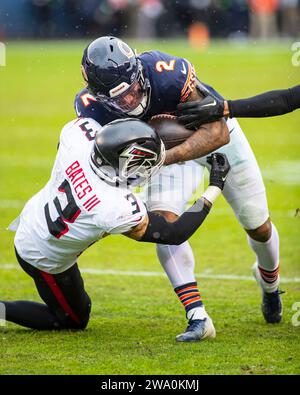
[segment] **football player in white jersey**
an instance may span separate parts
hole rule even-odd
[[[230,167],[225,155],[215,154],[209,159],[212,166],[209,186],[200,199],[174,223],[169,223],[160,215],[148,213],[145,206],[129,187],[147,182],[161,167],[165,158],[164,145],[153,128],[141,121],[133,119],[116,120],[102,128],[94,119],[80,118],[67,124],[61,132],[59,147],[50,179],[44,188],[28,201],[19,217],[13,223],[10,228],[16,230],[15,241],[15,250],[18,261],[24,271],[32,277],[44,304],[30,301],[1,301],[5,307],[7,321],[13,322],[26,327],[43,330],[72,328],[84,330],[89,320],[91,301],[85,290],[83,282],[77,263],[78,256],[95,242],[110,234],[122,234],[139,241],[167,244],[181,244],[191,236],[206,218],[212,204],[223,188]],[[205,318],[202,323],[203,337],[213,337],[215,332],[212,322]]]

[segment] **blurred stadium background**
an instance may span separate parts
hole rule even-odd
[[[29,38],[82,38],[110,34],[119,36],[143,39],[193,36],[199,25],[210,37],[226,38],[231,37],[241,39],[250,36],[257,38],[298,37],[300,30],[300,0],[294,0],[1,0],[0,27],[0,38],[16,38],[20,39]]]
[[[300,374],[300,354],[299,327],[292,324],[295,303],[300,302],[300,115],[299,111],[282,117],[240,121],[262,169],[267,190],[271,215],[280,232],[281,240],[284,316],[282,324],[275,326],[265,325],[260,310],[260,294],[251,276],[250,268],[254,258],[247,245],[246,239],[224,199],[218,201],[210,218],[191,240],[197,261],[196,272],[203,298],[217,328],[217,337],[214,341],[201,344],[175,344],[174,337],[183,330],[186,324],[183,311],[157,260],[154,246],[137,244],[122,237],[111,237],[92,247],[81,257],[79,262],[93,305],[90,324],[84,333],[56,333],[29,331],[10,324],[0,328],[0,374],[7,374],[214,374]],[[93,38],[107,34],[121,36],[139,51],[157,49],[187,58],[194,64],[200,79],[212,85],[227,98],[238,98],[277,88],[285,88],[298,84],[300,79],[300,64],[292,62],[292,45],[300,41],[300,2],[296,0],[175,0],[0,0],[0,41],[6,45],[6,67],[0,67],[0,299],[39,299],[32,282],[17,266],[13,250],[13,234],[5,230],[11,220],[18,215],[27,199],[40,189],[48,179],[55,156],[58,138],[62,126],[75,116],[73,105],[74,96],[83,86],[79,67],[83,49]]]

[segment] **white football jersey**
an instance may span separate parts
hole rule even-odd
[[[146,208],[139,198],[132,193],[129,189],[110,186],[96,175],[90,166],[89,159],[96,132],[102,127],[95,121],[89,118],[80,118],[69,123],[62,129],[59,147],[50,179],[44,188],[31,198],[25,206],[21,214],[15,238],[15,245],[18,252],[23,259],[34,266],[44,271],[54,274],[65,271],[75,263],[79,255],[92,244],[100,239],[106,234],[120,234],[128,231],[141,222],[146,214]]]

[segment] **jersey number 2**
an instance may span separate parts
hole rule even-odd
[[[59,187],[58,190],[65,193],[67,198],[68,203],[64,209],[62,209],[59,199],[56,196],[53,201],[53,202],[59,215],[55,221],[52,221],[51,216],[50,218],[49,204],[47,203],[44,208],[45,215],[48,227],[49,232],[55,237],[59,239],[63,235],[67,233],[69,229],[68,227],[68,223],[73,223],[79,215],[81,211],[79,207],[77,206],[74,198],[72,192],[69,182],[65,179]]]
[[[156,64],[156,71],[160,72],[160,73],[164,71],[174,71],[175,65],[176,60],[172,60],[168,63],[164,61],[158,61]]]

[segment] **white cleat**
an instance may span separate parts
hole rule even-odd
[[[201,319],[189,320],[187,328],[185,332],[176,336],[176,340],[179,342],[196,342],[211,338],[215,338],[216,332],[212,321],[210,317],[205,317],[207,318]]]

